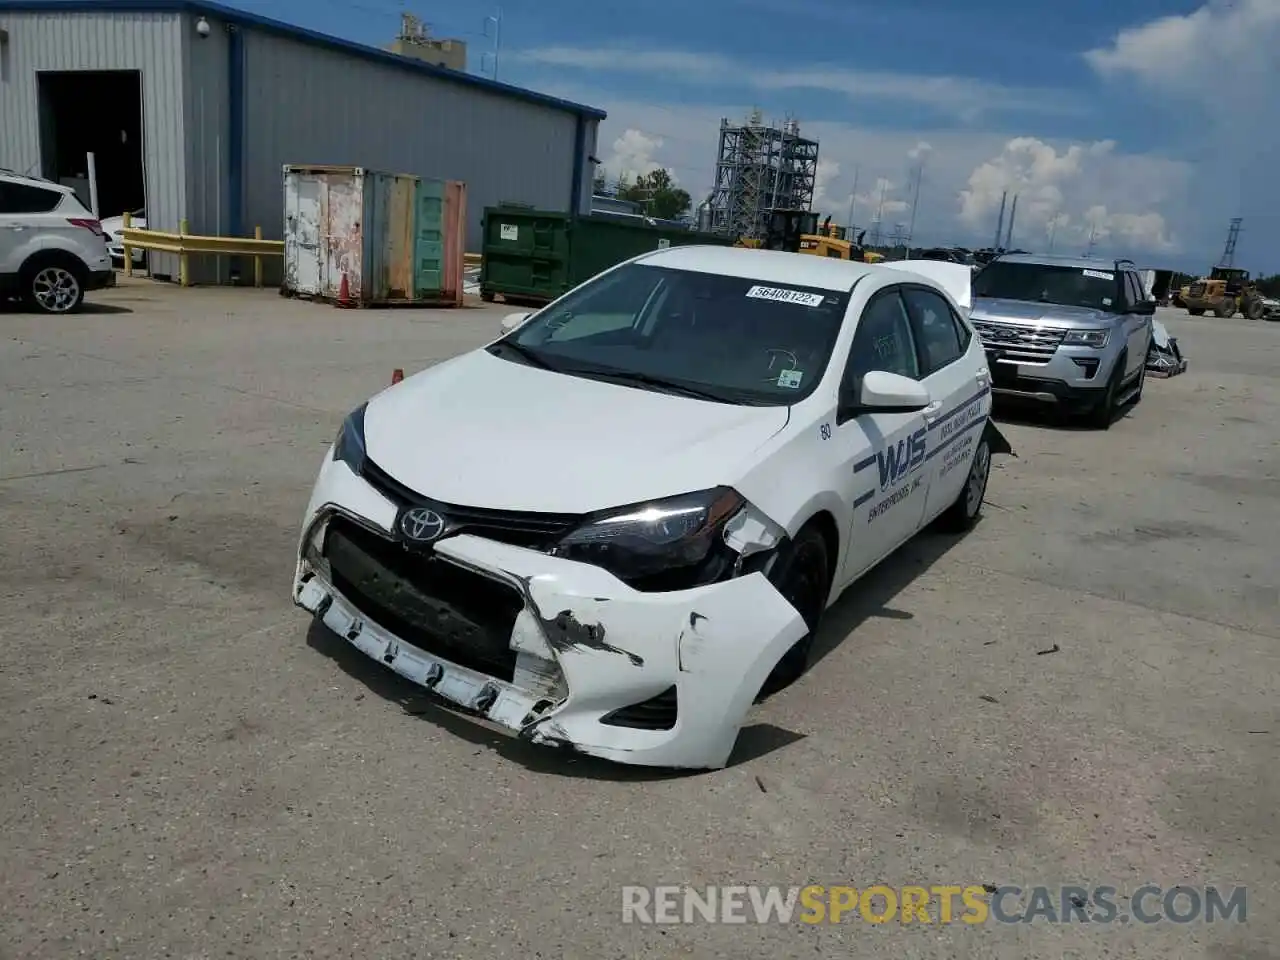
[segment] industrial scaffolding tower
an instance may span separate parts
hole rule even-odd
[[[764,125],[761,111],[755,110],[744,125],[731,125],[728,119],[722,119],[714,189],[708,202],[705,229],[727,236],[759,239],[767,235],[770,209],[811,209],[816,185],[818,141],[800,137],[799,122],[790,118],[780,127]]]

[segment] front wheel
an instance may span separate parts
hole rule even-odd
[[[1124,371],[1127,364],[1127,354],[1122,354],[1117,360],[1102,397],[1088,414],[1087,421],[1094,429],[1107,430],[1111,425],[1115,416],[1116,402],[1124,376]]]
[[[824,612],[831,585],[830,562],[825,539],[815,527],[809,526],[801,530],[793,542],[791,550],[772,579],[778,591],[801,615],[807,628],[806,635],[784,654],[765,682],[761,695],[767,696],[793,683],[802,675],[808,664],[816,633]]]
[[[965,483],[955,502],[940,515],[938,522],[939,529],[959,533],[971,529],[980,518],[991,469],[991,448],[985,433],[979,439]]]

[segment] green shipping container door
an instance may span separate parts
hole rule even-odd
[[[570,217],[567,213],[509,206],[487,207],[484,214],[481,280],[482,294],[487,298],[500,294],[518,298],[548,300],[561,295],[568,282],[569,233]]]
[[[415,195],[414,280],[415,295],[420,298],[441,291],[444,274],[445,199],[444,195],[445,183],[438,180],[421,180],[417,183]]]
[[[574,217],[566,213],[503,206],[485,208],[481,293],[488,300],[499,294],[518,299],[551,301],[595,275],[633,257],[665,247],[693,244],[731,245],[733,240],[717,235],[703,234],[677,228],[655,227],[606,217],[584,216]]]

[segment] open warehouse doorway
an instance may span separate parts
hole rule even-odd
[[[74,187],[87,208],[90,204],[88,153],[94,154],[98,200],[98,215],[104,218],[145,209],[145,180],[143,150],[142,89],[140,71],[120,70],[116,71],[86,71],[42,72],[38,74],[41,166],[44,178]]]

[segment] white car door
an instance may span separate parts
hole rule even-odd
[[[926,424],[924,411],[908,412],[876,412],[838,416],[833,438],[844,457],[845,496],[851,511],[851,528],[845,533],[849,547],[840,580],[847,584],[919,531],[928,491],[925,467]],[[919,380],[918,352],[898,285],[877,292],[864,307],[856,328],[841,384],[842,396],[857,398],[864,374],[877,369]]]
[[[976,447],[977,437],[989,410],[989,373],[981,345],[957,315],[949,302],[935,290],[922,286],[905,286],[903,295],[920,355],[921,377],[934,402],[925,412],[927,434],[926,466],[930,476],[925,520],[930,521],[954,502],[962,490]]]

